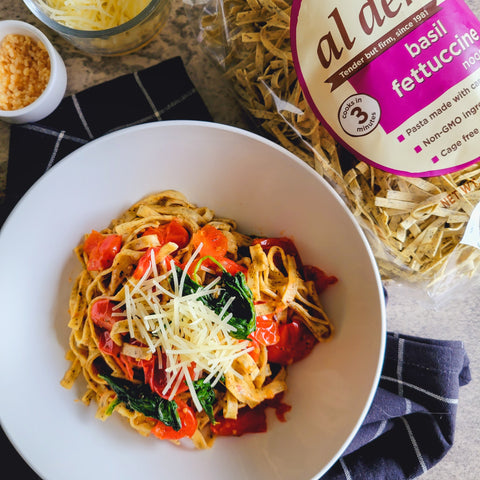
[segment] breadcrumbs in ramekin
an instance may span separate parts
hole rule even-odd
[[[43,43],[37,41],[26,35],[7,34],[0,44],[0,109],[7,111],[20,109],[26,107],[37,99],[45,89],[49,80],[51,68],[49,55]]]

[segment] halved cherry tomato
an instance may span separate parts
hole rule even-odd
[[[277,321],[274,313],[270,313],[272,314],[257,316],[256,319],[256,330],[248,336],[249,338],[253,338],[261,344],[267,346],[273,345],[279,342],[280,338],[279,330]]]
[[[305,280],[314,282],[317,292],[320,293],[324,291],[329,285],[335,284],[338,280],[335,276],[331,276],[327,275],[324,271],[315,266],[306,265],[303,269],[304,275]]]
[[[145,273],[151,264],[152,258],[152,250],[154,253],[155,259],[158,252],[160,251],[161,247],[149,247],[139,260],[136,268],[133,274],[133,278],[139,280]]]
[[[149,247],[146,251],[141,257],[133,274],[133,278],[137,280],[141,279],[151,264],[152,256],[151,252],[154,252],[155,261],[157,264],[159,260],[158,258],[158,254],[160,251],[161,247]],[[164,260],[168,264],[167,268],[169,269],[171,260],[173,260],[178,266],[179,262],[170,255],[167,255]]]
[[[226,255],[228,247],[228,238],[219,230],[211,225],[206,225],[192,235],[192,244],[197,248],[202,242],[202,247],[200,252],[200,256],[211,256],[215,258],[223,257]]]
[[[279,332],[280,338],[278,343],[267,347],[268,353],[268,358],[269,362],[285,365],[289,365],[306,357],[312,350],[316,344],[317,340],[301,320],[293,316],[291,322],[279,325]]]
[[[139,363],[144,372],[145,383],[148,383],[152,391],[156,393],[163,398],[168,399],[172,393],[172,389],[168,389],[166,393],[162,393],[168,382],[165,370],[163,368],[159,368],[157,354],[151,356],[151,360],[141,360]],[[184,375],[181,371],[178,375],[182,378],[178,387],[176,394],[182,393],[188,390],[188,386],[184,379]],[[189,368],[190,375],[193,379],[193,373],[194,365],[192,364]],[[162,364],[166,365],[166,357],[162,352]],[[177,383],[178,376],[173,383],[172,387]]]
[[[161,439],[175,440],[187,437],[192,437],[197,428],[197,421],[193,409],[189,407],[186,403],[176,398],[176,402],[178,407],[178,412],[182,426],[180,430],[176,431],[173,427],[167,426],[159,420],[156,425],[152,428],[151,433]]]
[[[84,243],[84,250],[88,257],[87,270],[92,271],[99,271],[110,267],[113,263],[115,257],[120,250],[122,241],[122,236],[113,234],[109,235],[104,235],[94,230],[87,236],[87,237]]]
[[[114,303],[106,298],[100,298],[92,303],[90,311],[90,315],[92,320],[96,325],[109,331],[111,330],[113,325],[117,322],[117,318],[113,316]]]
[[[238,414],[236,419],[227,419],[222,416],[216,418],[216,423],[211,425],[212,432],[220,436],[240,436],[249,433],[261,433],[267,431],[266,412],[265,414],[266,404],[261,404],[252,409],[246,407],[239,409]]]
[[[121,347],[119,346],[112,340],[108,331],[105,330],[100,333],[99,338],[99,349],[104,353],[111,356],[118,357],[121,351]]]
[[[89,256],[94,248],[103,240],[104,236],[96,230],[92,230],[92,231],[86,238],[84,242],[83,248],[85,253]]]
[[[161,225],[158,227],[150,227],[146,229],[143,235],[156,235],[161,246],[169,242],[176,243],[180,249],[185,247],[189,241],[189,233],[185,228],[177,219],[173,219],[173,220],[166,224]]]

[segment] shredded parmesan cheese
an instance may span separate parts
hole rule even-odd
[[[197,397],[193,383],[202,373],[206,373],[206,381],[213,386],[228,373],[238,377],[237,372],[231,367],[235,360],[252,349],[250,342],[232,338],[229,333],[236,329],[228,324],[231,314],[226,314],[229,305],[234,301],[233,296],[218,315],[201,301],[201,297],[213,294],[220,279],[219,277],[193,294],[183,295],[183,289],[187,267],[180,278],[172,262],[170,270],[165,274],[159,274],[156,269],[154,256],[150,266],[136,285],[131,279],[124,287],[124,301],[117,305],[116,309],[124,307],[130,333],[137,331],[152,354],[160,350],[166,357],[166,365],[162,365],[167,376],[167,382],[163,393],[170,392],[169,399],[173,399],[183,379],[186,381],[196,407],[200,412],[202,408]],[[165,282],[172,282],[173,290],[165,288]],[[195,365],[193,378],[188,369]]]
[[[137,16],[150,2],[150,0],[40,0],[39,2],[47,15],[59,23],[71,28],[90,31],[93,30],[102,30],[119,26]]]

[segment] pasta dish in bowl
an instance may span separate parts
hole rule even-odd
[[[22,198],[0,231],[0,298],[6,343],[0,354],[3,382],[13,394],[0,396],[1,426],[25,459],[41,477],[50,480],[97,478],[211,478],[283,480],[314,479],[326,472],[346,448],[364,419],[376,389],[382,364],[386,329],[383,292],[376,264],[365,237],[340,197],[312,168],[272,142],[236,128],[209,123],[161,121],[118,131],[86,144],[55,165]],[[43,432],[42,438],[31,434],[31,425]]]
[[[321,304],[319,293],[337,280],[316,267],[304,265],[293,242],[287,238],[255,238],[239,233],[233,220],[216,218],[211,208],[193,206],[180,192],[165,191],[150,196],[134,205],[102,232],[92,231],[75,251],[84,267],[73,288],[70,303],[70,348],[67,357],[73,362],[61,383],[69,389],[81,371],[89,385],[82,401],[88,404],[93,397],[98,405],[97,417],[105,420],[116,409],[140,433],[174,441],[189,437],[197,448],[209,448],[217,435],[235,435],[266,431],[266,405],[274,406],[281,420],[288,406],[280,401],[286,389],[286,367],[308,355],[317,342],[328,340],[334,328]]]

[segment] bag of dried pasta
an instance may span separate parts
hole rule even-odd
[[[306,162],[330,182],[344,199],[367,234],[384,279],[419,285],[432,295],[445,292],[461,281],[476,278],[480,263],[480,229],[479,225],[480,169],[480,21],[462,0],[352,0],[348,2],[304,0],[212,0],[187,7],[198,30],[200,41],[225,71],[244,107],[268,135]]]

